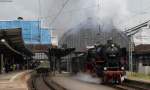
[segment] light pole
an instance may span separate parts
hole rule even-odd
[[[133,52],[132,54],[133,50],[133,36],[131,34],[129,37],[129,69],[132,73],[133,71]]]

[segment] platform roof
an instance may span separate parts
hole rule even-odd
[[[22,32],[21,28],[17,28],[13,29],[0,29],[0,51],[4,53],[13,53],[26,56],[32,56],[33,54],[25,45],[22,37],[22,33],[21,30]],[[4,43],[3,41],[4,39]]]
[[[66,56],[72,52],[75,51],[75,48],[65,48],[67,49],[61,48],[51,48],[49,49],[49,53],[52,57],[53,55],[57,57],[62,57]]]
[[[137,45],[135,48],[135,53],[138,54],[150,54],[150,44],[139,44],[141,45]]]

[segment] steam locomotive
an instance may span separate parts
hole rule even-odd
[[[119,45],[118,45],[111,40],[108,40],[106,44],[104,45],[94,46],[96,47],[87,50],[86,62],[85,67],[85,71],[93,75],[96,74],[96,76],[101,77],[102,77],[103,81],[103,83],[116,83],[121,84],[123,82],[125,75],[125,69],[127,62],[127,55],[126,48],[120,48]]]

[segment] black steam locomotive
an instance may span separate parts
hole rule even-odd
[[[97,76],[102,77],[103,81],[103,83],[110,83],[108,82],[115,83],[122,83],[123,79],[124,81],[125,71],[125,66],[127,62],[127,57],[126,48],[120,48],[115,42],[114,44],[112,40],[108,40],[107,43],[108,44],[96,46],[93,48],[87,50],[87,58],[85,66],[85,71],[92,74],[95,73]]]

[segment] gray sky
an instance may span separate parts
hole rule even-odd
[[[69,0],[62,11],[58,16],[57,15],[59,12],[64,4],[67,0],[11,0],[14,2],[0,2],[0,9],[1,13],[0,16],[0,20],[15,20],[18,16],[22,16],[25,20],[35,20],[39,18],[41,19],[43,23],[42,26],[44,27],[48,27],[55,28],[55,34],[56,34],[60,37],[65,31],[75,26],[84,21],[89,17],[97,18],[105,22],[108,18],[114,22],[115,26],[122,30],[126,29],[124,28],[129,28],[142,22],[146,21],[150,19],[150,0]],[[57,18],[55,20],[53,19],[57,16]]]

